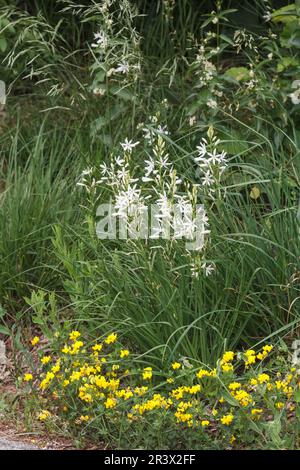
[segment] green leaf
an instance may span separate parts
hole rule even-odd
[[[9,330],[6,326],[2,325],[0,325],[0,333],[6,335],[10,335],[10,331]]]
[[[297,13],[296,9],[295,4],[291,4],[283,7],[277,10],[272,13],[272,21],[276,23],[282,22],[283,23],[288,23],[297,20]]]
[[[282,46],[285,47],[289,48],[293,46],[298,47],[300,47],[300,28],[299,21],[294,21],[289,23],[285,24],[284,28],[280,36],[280,41]]]
[[[297,387],[294,393],[294,398],[297,403],[300,403],[300,388],[298,387]]]
[[[296,408],[296,416],[298,420],[299,422],[300,420],[300,408],[298,405]]]
[[[288,68],[294,66],[299,66],[300,63],[299,60],[293,57],[284,57],[278,62],[277,67],[277,72],[282,72]]]
[[[239,404],[237,400],[226,390],[225,389],[223,393],[222,391],[222,395],[226,402],[233,406],[239,406]]]
[[[237,81],[244,81],[249,79],[250,78],[249,71],[246,67],[232,67],[227,70],[226,71],[224,75],[228,77],[232,78]]]
[[[4,38],[0,38],[0,48],[1,52],[5,52],[7,48],[7,42],[5,38],[3,37]]]

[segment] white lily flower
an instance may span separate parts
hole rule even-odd
[[[124,151],[126,151],[131,152],[133,148],[137,146],[139,143],[139,141],[135,142],[131,141],[133,140],[128,140],[127,137],[125,140],[121,145]]]

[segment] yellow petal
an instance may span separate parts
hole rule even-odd
[[[255,200],[259,198],[260,196],[260,190],[257,186],[253,186],[250,192],[250,197]]]

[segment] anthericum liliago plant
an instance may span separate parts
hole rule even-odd
[[[36,418],[47,426],[54,424],[67,428],[71,432],[87,436],[92,439],[104,437],[116,446],[138,445],[150,448],[163,446],[168,448],[192,446],[197,448],[214,447],[255,446],[263,443],[271,448],[284,447],[284,439],[289,428],[296,430],[298,425],[300,393],[299,384],[299,372],[287,359],[287,355],[273,350],[273,345],[267,344],[259,351],[249,350],[241,352],[225,351],[213,368],[201,366],[181,358],[170,364],[168,370],[157,370],[147,364],[143,364],[118,342],[118,335],[113,332],[100,342],[93,342],[74,329],[67,338],[55,338],[56,346],[47,344],[47,354],[43,354],[43,348],[36,346],[40,343],[35,337],[31,347],[38,348],[37,354],[39,359],[35,370],[27,370],[23,377],[27,391],[36,395],[40,410],[35,410]]]

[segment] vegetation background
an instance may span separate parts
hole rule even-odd
[[[83,1],[61,0],[8,1],[0,0],[0,78],[6,83],[7,99],[0,123],[0,335],[12,335],[17,350],[26,351],[22,338],[39,328],[45,335],[81,327],[95,338],[114,331],[148,364],[166,368],[178,357],[192,359],[211,365],[226,349],[255,347],[271,340],[284,347],[299,336],[300,263],[298,211],[299,205],[300,15],[300,2],[279,1],[123,0]],[[190,255],[181,243],[110,240],[98,240],[95,231],[96,211],[99,202],[108,200],[110,189],[99,183],[101,165],[110,163],[119,153],[125,138],[140,142],[130,156],[129,166],[140,178],[145,170],[145,159],[167,155],[177,175],[192,185],[201,183],[195,162],[197,147],[205,137],[211,144],[213,137],[219,138],[218,149],[226,152],[227,170],[216,176],[214,194],[203,191],[199,199],[205,206],[211,231],[203,252]],[[206,276],[207,265],[214,273]]]

